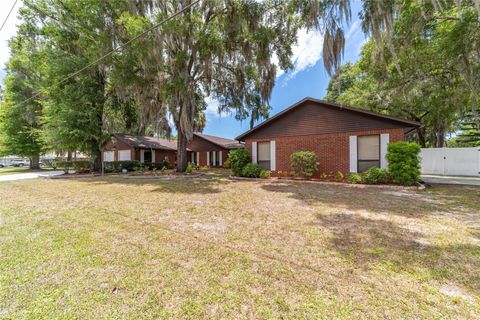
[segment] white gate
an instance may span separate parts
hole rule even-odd
[[[420,153],[421,163],[421,173],[426,174],[460,176],[480,176],[480,148],[476,147],[474,148],[422,148]]]

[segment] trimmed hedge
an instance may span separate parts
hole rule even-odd
[[[350,173],[347,177],[347,181],[352,184],[357,184],[362,183],[362,176],[358,173]]]
[[[164,160],[160,162],[145,162],[142,164],[146,171],[147,170],[152,170],[154,169],[161,170],[165,167],[167,169],[172,169],[173,167],[173,166],[169,161],[165,160]]]
[[[90,173],[92,170],[92,164],[90,161],[84,160],[82,161],[61,161],[57,162],[57,166],[58,168],[62,168],[65,173],[67,173],[71,170],[75,170],[76,173]]]
[[[384,184],[388,182],[388,180],[389,176],[387,171],[383,169],[376,167],[372,167],[365,172],[361,175],[362,181],[363,182],[367,184]]]
[[[290,159],[291,157],[291,164],[292,172],[296,175],[302,177],[312,177],[318,169],[317,156],[315,152],[309,151],[298,151],[291,154]]]
[[[116,161],[104,162],[104,168],[106,172],[119,172],[123,170],[121,169],[125,169],[128,171],[135,171],[140,169],[142,164],[138,161],[134,160],[128,160],[126,161]]]
[[[389,170],[393,183],[404,185],[414,185],[419,181],[420,173],[420,161],[418,156],[421,149],[417,143],[405,142],[401,141],[388,144],[387,157],[389,165]]]
[[[228,155],[228,159],[234,176],[242,176],[242,172],[246,165],[250,163],[250,156],[247,150],[243,148],[241,149],[235,149],[230,151]]]
[[[265,179],[267,179],[271,177],[271,171],[267,170],[262,170],[260,174],[260,178]]]
[[[262,172],[262,168],[257,164],[253,163],[249,163],[243,168],[242,172],[242,176],[245,177],[255,178],[259,178]]]

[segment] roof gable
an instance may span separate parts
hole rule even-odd
[[[141,136],[129,135],[118,133],[114,133],[113,136],[118,139],[122,141],[132,147],[140,148],[177,151],[177,142],[174,140],[170,140],[158,138],[147,136]]]
[[[225,138],[209,135],[208,135],[201,133],[194,133],[194,135],[218,146],[227,149],[231,149],[242,148],[245,146],[242,144],[235,140]]]
[[[312,98],[305,98],[241,135],[236,138],[238,140],[244,140],[247,138],[266,138],[278,136],[292,136],[354,131],[359,131],[379,129],[402,128],[409,128],[420,127],[420,123],[364,110],[343,106]]]

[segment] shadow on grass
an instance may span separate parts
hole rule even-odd
[[[175,178],[170,180],[161,178],[157,179],[127,178],[115,176],[111,177],[99,177],[84,179],[77,179],[78,182],[96,185],[116,185],[146,187],[154,187],[150,192],[180,193],[187,194],[214,194],[224,192],[221,188],[225,184],[230,183],[229,181],[215,176],[211,177],[207,176],[198,178],[194,177],[185,177]]]
[[[434,188],[432,192],[422,192],[411,190],[363,186],[314,184],[306,183],[273,183],[263,185],[262,189],[276,193],[287,193],[292,198],[312,205],[317,204],[324,204],[339,208],[343,208],[351,210],[365,210],[375,213],[387,213],[409,218],[417,218],[442,213],[447,209],[454,212],[445,212],[449,214],[455,214],[458,219],[466,217],[459,212],[480,212],[480,188],[476,189],[459,187],[441,188]],[[463,211],[457,211],[460,207]]]
[[[480,246],[466,244],[439,246],[429,244],[427,240],[423,239],[421,233],[403,228],[393,223],[383,220],[374,220],[352,214],[336,214],[334,215],[318,215],[315,224],[322,228],[328,229],[333,235],[331,242],[332,248],[346,258],[352,261],[358,268],[369,269],[373,267],[391,271],[396,273],[403,272],[417,279],[447,281],[469,289],[480,295]]]

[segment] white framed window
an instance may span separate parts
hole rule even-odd
[[[118,154],[119,161],[127,161],[131,160],[131,151],[129,150],[120,150],[119,149]]]
[[[103,161],[108,162],[114,161],[114,151],[104,151],[103,156]]]
[[[358,172],[363,172],[367,170],[372,167],[380,167],[380,135],[368,135],[364,136],[357,136],[357,142]]]
[[[270,140],[265,142],[258,142],[257,145],[257,162],[260,167],[265,170],[270,170],[271,168],[271,144]]]

